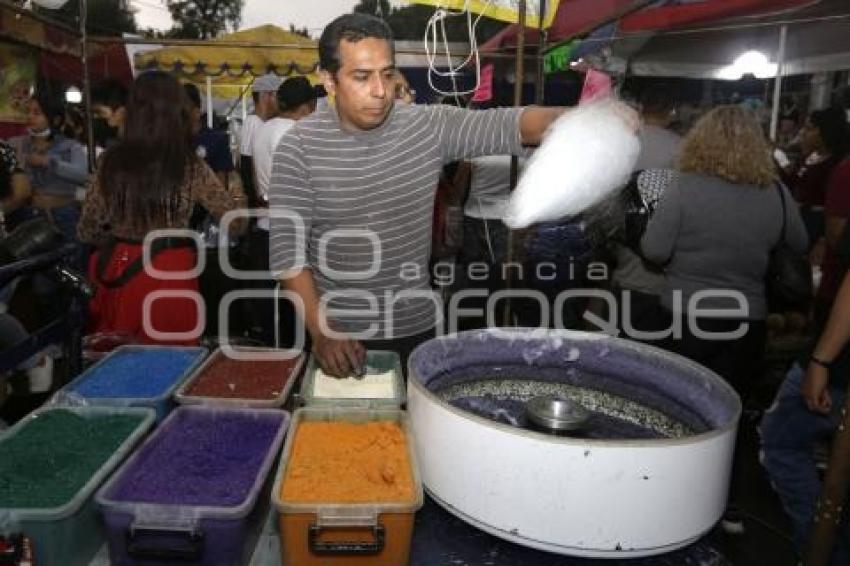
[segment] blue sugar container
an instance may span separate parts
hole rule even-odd
[[[119,347],[85,371],[56,394],[56,402],[84,400],[85,404],[103,406],[130,406],[149,407],[155,410],[157,423],[165,418],[175,405],[172,397],[174,392],[203,361],[208,352],[206,348],[195,347],[146,345],[128,345]]]

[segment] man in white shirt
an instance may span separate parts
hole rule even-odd
[[[300,119],[312,113],[316,107],[317,92],[304,76],[290,77],[282,83],[276,93],[278,112],[275,116],[260,124],[254,133],[252,151],[256,192],[259,207],[268,207],[268,193],[274,155],[281,137]],[[288,346],[294,343],[295,311],[287,300],[280,300],[280,344],[274,338],[274,306],[266,299],[254,299],[246,302],[251,337],[269,346]],[[256,226],[248,235],[249,241],[250,270],[267,271],[269,267],[269,217],[259,217]],[[259,281],[255,287],[268,290],[274,286],[274,281]]]
[[[507,260],[507,253],[510,230],[502,221],[511,193],[511,155],[488,155],[471,158],[467,161],[470,167],[469,189],[463,211],[463,245],[458,254],[459,270],[462,279],[459,288],[468,289],[487,288],[490,294],[504,288],[503,265]],[[486,281],[468,279],[469,265],[482,263],[488,266]],[[464,308],[485,310],[486,298],[475,299],[471,297],[462,303]],[[487,326],[484,318],[472,317],[461,322],[462,328],[478,328]],[[521,157],[519,161],[520,173],[525,165],[525,158]]]
[[[267,205],[267,198],[272,166],[273,155],[280,139],[299,119],[312,113],[316,107],[316,91],[306,78],[302,76],[288,78],[277,90],[278,115],[259,125],[254,135],[252,151],[257,193],[261,205]]]
[[[256,190],[254,186],[254,171],[252,158],[253,150],[253,140],[257,130],[264,122],[278,114],[277,91],[282,82],[281,78],[273,74],[266,74],[255,79],[252,85],[252,96],[254,103],[254,113],[247,117],[240,131],[240,175],[250,207],[255,207],[259,204],[256,197]]]

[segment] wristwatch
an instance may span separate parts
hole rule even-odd
[[[831,369],[832,362],[828,362],[819,358],[812,354],[809,358],[810,362],[825,368],[826,369]]]

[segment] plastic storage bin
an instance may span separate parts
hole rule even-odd
[[[154,424],[154,410],[147,408],[76,407],[46,407],[35,411],[0,435],[0,452],[3,458],[11,458],[12,445],[19,442],[15,456],[17,462],[24,461],[35,470],[26,482],[32,482],[34,497],[44,497],[46,488],[72,492],[65,501],[41,504],[0,507],[0,536],[8,540],[22,534],[29,539],[34,555],[34,563],[40,566],[83,566],[89,563],[105,541],[93,493],[128,454]],[[79,488],[65,483],[75,467],[81,466],[81,457],[88,449],[101,453],[92,456],[106,458]],[[88,426],[95,427],[97,436],[90,436],[87,442],[81,432]],[[55,439],[57,446],[50,445],[53,430],[62,435]],[[67,458],[68,466],[57,463],[57,458]],[[15,486],[16,495],[26,487]],[[107,439],[114,446],[103,446]],[[44,477],[51,470],[54,478]],[[28,453],[24,456],[17,452],[22,449]],[[120,424],[112,417],[121,417]],[[0,482],[3,473],[0,464]],[[63,447],[67,454],[61,456]]]
[[[95,498],[103,511],[111,565],[157,564],[234,565],[247,563],[268,511],[270,486],[273,478],[270,470],[279,452],[289,421],[289,413],[280,410],[191,406],[182,406],[173,411],[160,427],[100,490]]]
[[[185,379],[202,362],[208,351],[201,347],[156,346],[127,345],[119,347],[88,369],[57,393],[57,399],[82,397],[89,405],[152,407],[156,412],[157,421],[161,421],[175,405],[172,396],[174,392]]]
[[[178,389],[175,398],[179,404],[227,405],[247,407],[266,408],[282,407],[287,399],[303,365],[304,353],[290,359],[274,359],[269,356],[281,355],[285,351],[268,348],[254,348],[240,347],[234,349],[240,358],[229,358],[222,349],[218,349],[205,360]],[[241,359],[242,356],[249,356],[253,353],[257,354],[257,359]]]
[[[280,534],[281,562],[283,566],[339,565],[344,566],[407,566],[409,560],[415,513],[423,504],[423,493],[409,420],[405,412],[397,409],[356,409],[340,407],[310,407],[296,410],[272,490],[272,500],[279,514],[278,525]],[[316,421],[362,423],[377,421],[389,421],[398,423],[404,431],[414,487],[413,500],[403,502],[347,503],[297,503],[284,499],[281,492],[299,427],[304,423]]]
[[[381,373],[389,371],[393,371],[393,393],[391,398],[377,398],[361,397],[357,398],[343,397],[325,397],[317,396],[315,391],[316,381],[316,373],[320,368],[314,357],[311,355],[300,390],[300,395],[303,405],[308,407],[339,406],[354,408],[399,408],[405,403],[405,388],[400,359],[397,353],[389,351],[371,350],[366,353],[367,373]]]

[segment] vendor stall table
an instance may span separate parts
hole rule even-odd
[[[626,560],[595,560],[571,557],[539,551],[511,543],[490,535],[458,519],[437,505],[426,494],[424,506],[417,513],[411,551],[411,566],[621,566],[679,566],[686,564],[693,566],[722,566],[730,563],[718,552],[703,540],[684,549],[664,555],[646,558]],[[276,517],[273,509],[263,533],[256,547],[251,566],[278,566],[280,562]],[[90,566],[109,566],[107,549],[105,545]]]

